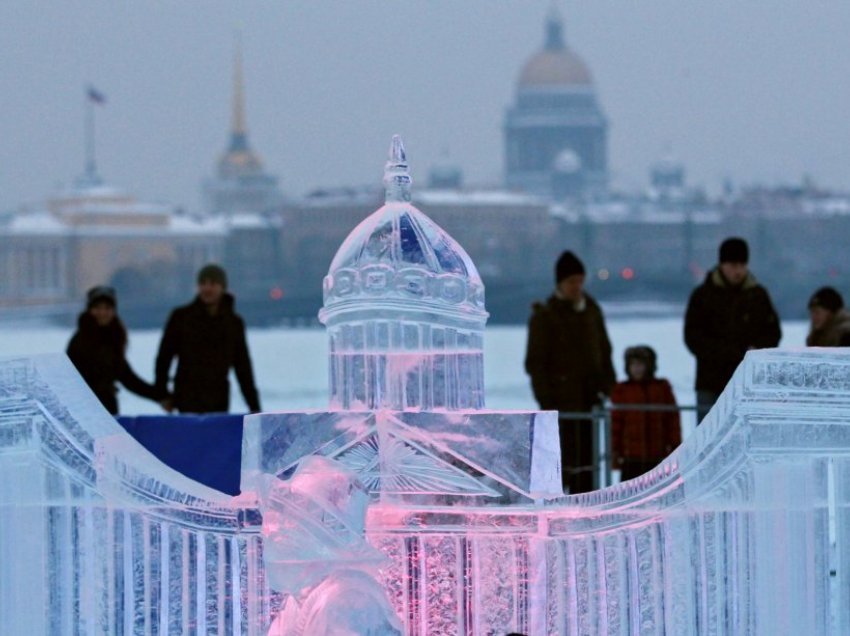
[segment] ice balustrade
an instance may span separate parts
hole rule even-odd
[[[702,425],[660,466],[643,477],[589,494],[562,496],[555,412],[500,412],[483,409],[483,392],[469,403],[436,400],[429,409],[404,401],[406,381],[453,390],[444,366],[390,364],[395,348],[373,350],[375,364],[365,373],[363,395],[352,394],[346,380],[331,386],[331,408],[323,412],[251,414],[244,424],[241,495],[233,499],[190,480],[165,466],[128,436],[102,408],[63,355],[0,361],[0,632],[12,634],[228,634],[303,633],[304,615],[325,625],[340,607],[354,607],[358,585],[376,608],[381,587],[398,620],[383,620],[385,634],[399,623],[408,634],[846,634],[850,626],[850,350],[751,351]],[[483,296],[395,296],[397,289],[329,300],[323,313],[332,343],[343,329],[359,324],[443,326],[460,324],[472,334],[483,335]],[[459,370],[467,345],[441,352]],[[331,349],[331,372],[350,377],[332,363],[358,351]],[[305,470],[336,486],[303,487]],[[478,274],[469,268],[459,274],[467,290]],[[335,606],[326,602],[342,589],[349,595]],[[405,264],[388,260],[392,281]],[[376,578],[351,564],[368,561]],[[347,272],[359,286],[365,267]],[[337,561],[353,566],[339,573],[327,564]],[[265,555],[263,547],[275,537],[284,539]],[[285,541],[303,535],[305,550]],[[387,188],[409,187],[402,175]],[[401,163],[397,144],[389,169]],[[428,290],[439,275],[427,270]],[[340,622],[363,625],[347,614]],[[475,369],[478,350],[466,361]],[[334,294],[335,277],[324,284]]]
[[[191,480],[165,466],[128,435],[103,408],[64,355],[0,360],[0,634],[259,634],[264,632],[276,598],[265,584],[255,508]]]

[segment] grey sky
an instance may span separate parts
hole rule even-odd
[[[243,33],[248,125],[252,144],[288,193],[299,194],[319,185],[377,183],[391,134],[404,136],[416,180],[425,181],[428,167],[448,147],[451,157],[464,166],[467,183],[498,184],[503,160],[502,120],[522,64],[541,47],[548,0],[312,0],[264,2],[141,2],[12,0],[0,4],[0,210],[36,203],[81,173],[83,165],[83,87],[91,81],[109,100],[97,113],[98,165],[104,179],[143,198],[163,200],[198,209],[200,180],[211,172],[226,143],[229,124],[234,28]],[[589,64],[610,125],[609,156],[615,184],[629,189],[643,185],[648,166],[668,149],[687,164],[690,181],[715,189],[727,174],[738,183],[796,181],[805,173],[829,187],[850,188],[850,81],[850,3],[803,0],[689,2],[685,0],[588,0],[565,5],[566,40]]]

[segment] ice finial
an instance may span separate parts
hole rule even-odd
[[[389,153],[389,158],[385,166],[384,183],[386,190],[385,202],[398,201],[409,202],[411,198],[411,187],[412,181],[408,169],[404,147],[400,135],[393,135]]]

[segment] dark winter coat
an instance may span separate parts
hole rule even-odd
[[[156,386],[163,390],[168,384],[170,367],[174,358],[178,359],[174,385],[174,405],[179,411],[197,413],[227,412],[229,408],[229,371],[233,367],[246,403],[251,412],[261,411],[246,340],[244,321],[234,310],[234,299],[230,294],[225,294],[215,315],[210,314],[198,297],[192,303],[174,310],[168,320],[160,345],[156,363]]]
[[[681,443],[680,420],[678,411],[646,411],[613,409],[611,417],[612,451],[615,466],[626,460],[634,460],[658,464]],[[676,402],[669,382],[665,379],[653,379],[642,381],[630,380],[616,384],[611,394],[612,404],[666,405],[675,406]]]
[[[781,331],[779,319],[766,289],[757,283],[753,275],[749,274],[740,286],[732,286],[726,281],[718,269],[713,269],[707,276],[703,284],[696,288],[691,295],[686,312],[684,331],[686,345],[696,358],[697,368],[695,389],[720,394],[749,349],[776,347],[781,337]]]
[[[544,303],[535,303],[529,322],[525,369],[530,376],[535,397],[543,410],[576,411],[588,411],[600,401],[599,393],[608,394],[616,379],[611,359],[611,346],[600,307],[589,295],[584,295],[584,307],[577,309],[572,302],[553,295]]]
[[[807,346],[828,347],[850,346],[850,313],[845,309],[840,309],[821,329],[811,330],[806,341]]]
[[[118,413],[117,389],[116,382],[120,382],[125,388],[143,397],[158,401],[166,397],[166,391],[159,391],[136,375],[126,360],[125,353],[127,339],[125,329],[117,318],[109,325],[104,327],[99,326],[91,314],[85,312],[79,315],[77,331],[73,335],[67,347],[67,354],[85,381],[107,410],[113,415]]]

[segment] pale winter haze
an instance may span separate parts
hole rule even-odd
[[[463,166],[467,183],[501,184],[503,167],[502,122],[522,64],[541,47],[549,1],[437,0],[399,3],[391,0],[255,3],[112,3],[91,1],[51,2],[43,1],[0,3],[4,35],[0,42],[0,212],[38,203],[83,172],[83,88],[91,82],[108,100],[97,112],[98,169],[106,181],[146,199],[159,199],[197,210],[201,178],[209,175],[228,138],[234,34],[238,30],[243,41],[248,123],[251,143],[288,194],[298,195],[318,186],[372,183],[390,134],[401,133],[416,161],[415,180],[446,152]],[[647,167],[668,151],[685,163],[691,182],[716,190],[727,176],[739,184],[798,181],[806,173],[825,186],[844,190],[850,182],[850,132],[843,109],[848,100],[846,33],[850,32],[850,4],[781,0],[745,4],[728,0],[700,4],[661,0],[632,3],[599,1],[560,3],[568,44],[587,62],[609,121],[611,174],[614,187],[633,189],[645,184]]]

